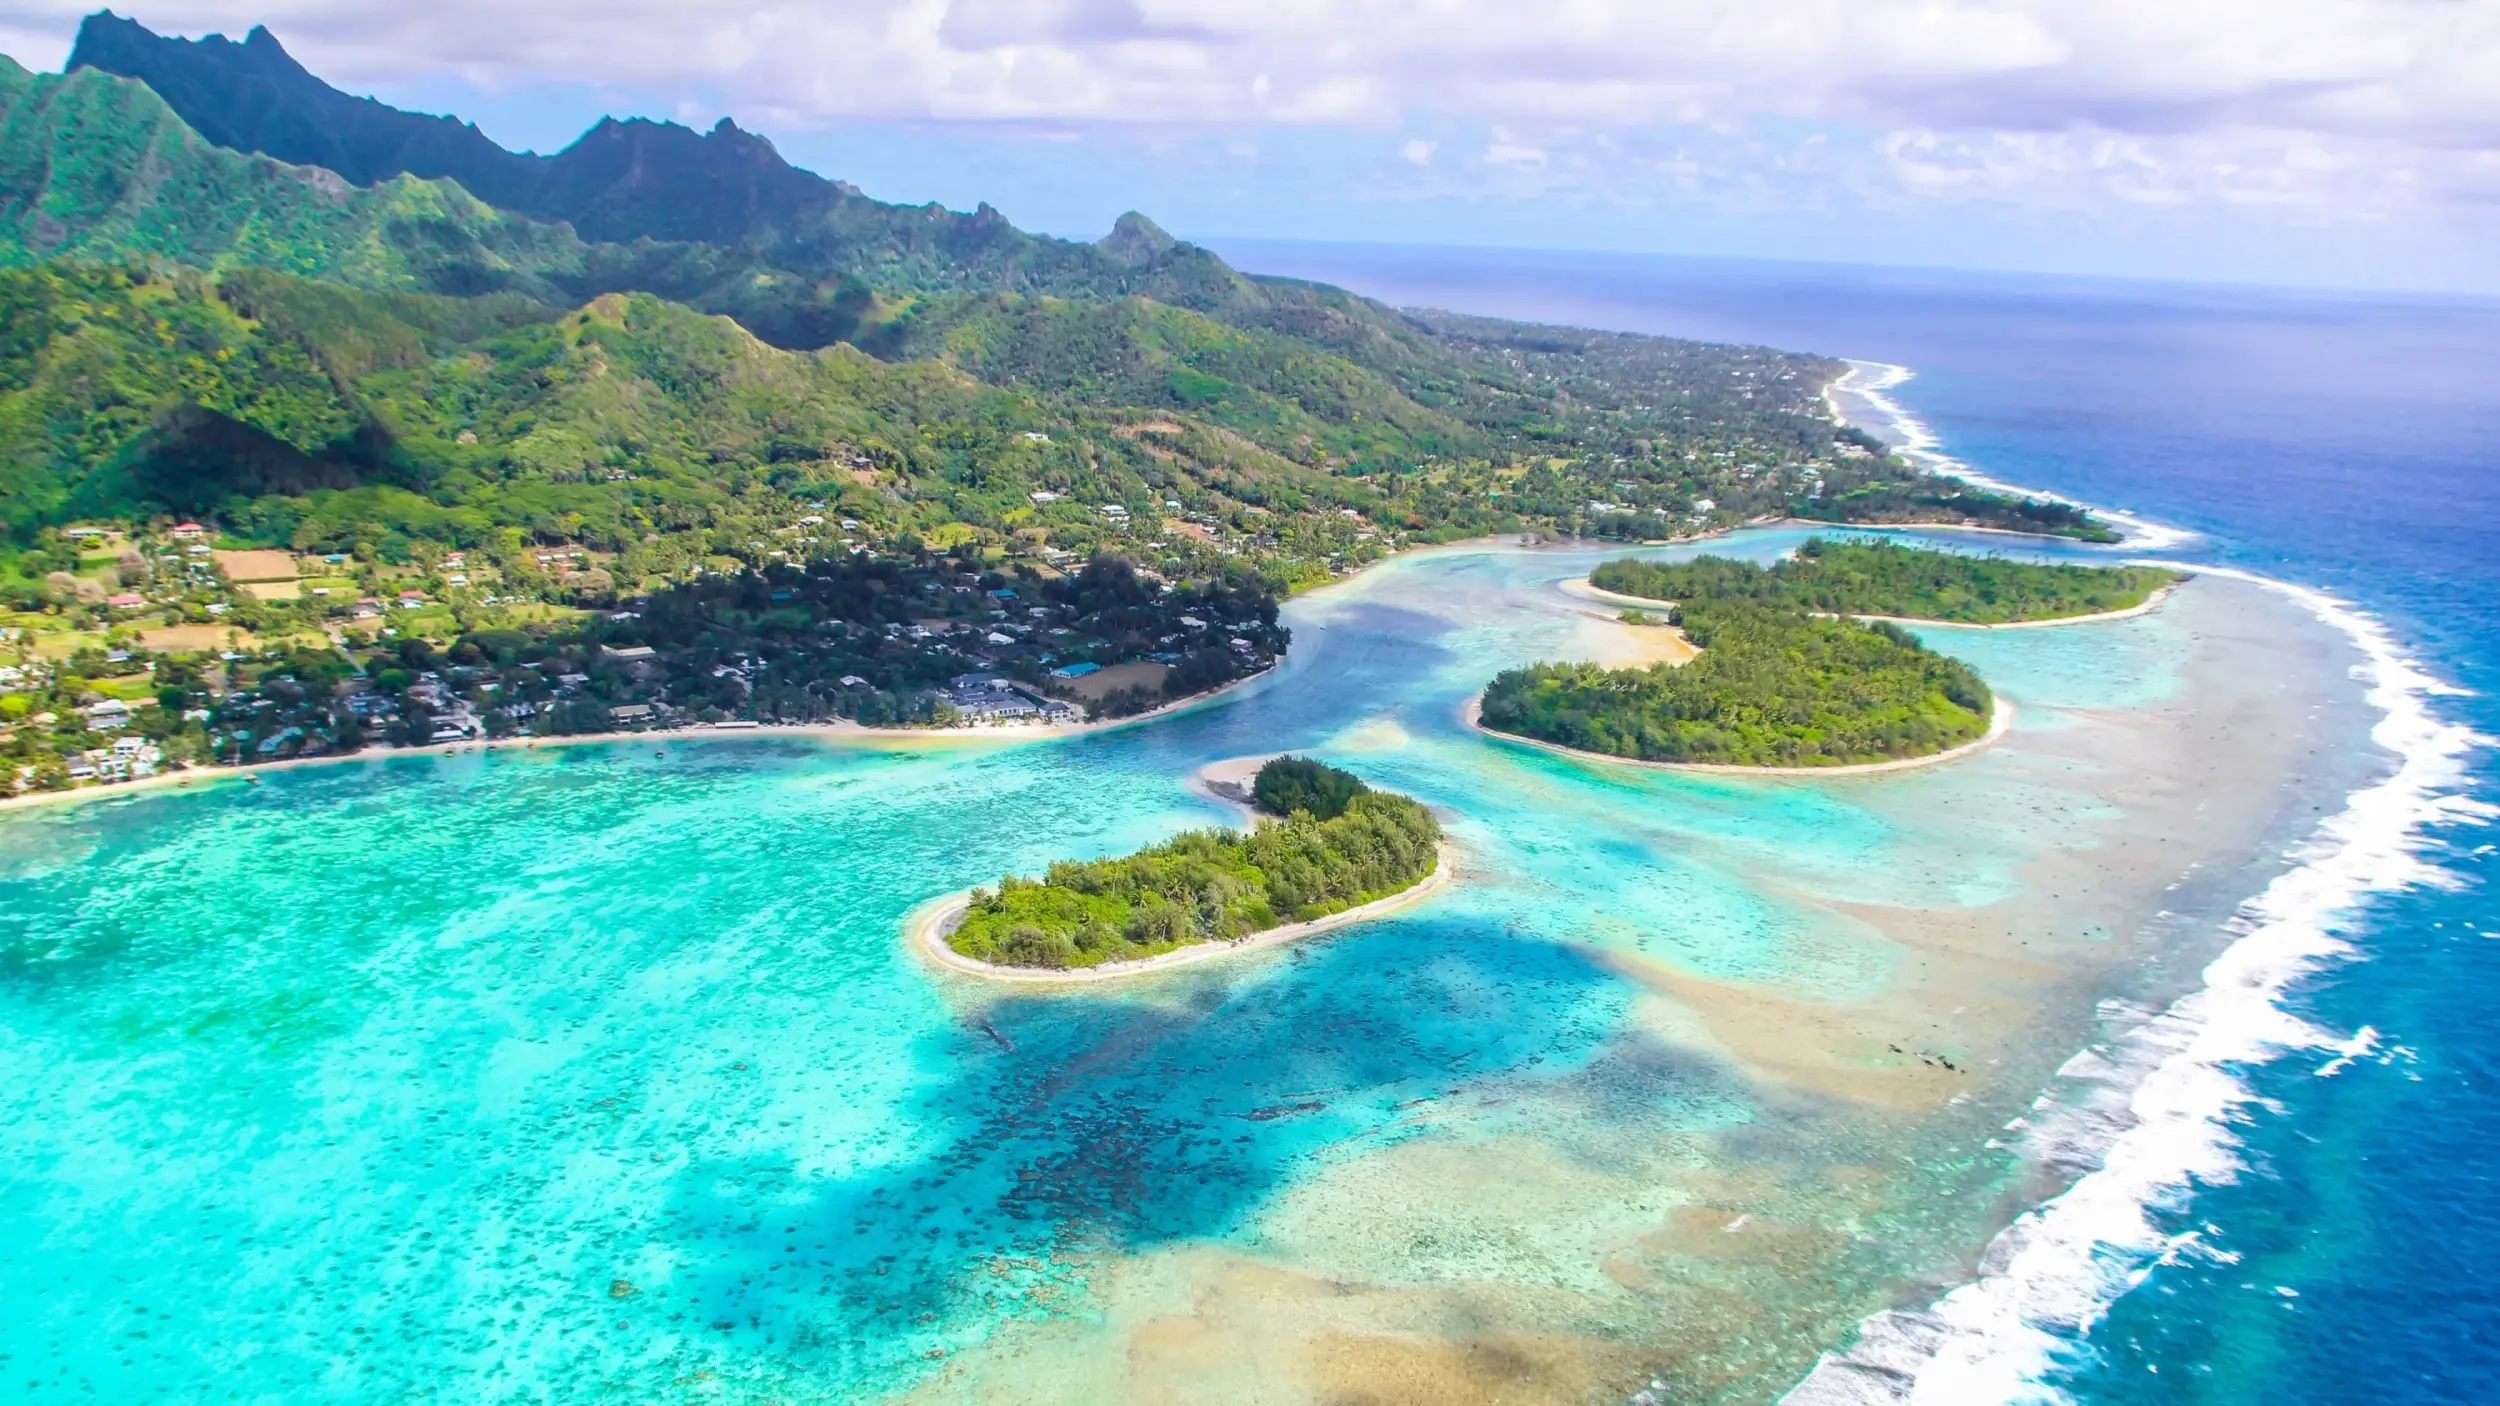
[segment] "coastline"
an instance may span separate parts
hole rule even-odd
[[[1990,727],[1980,738],[1925,756],[1826,767],[1766,766],[1652,761],[1597,753],[1499,731],[1483,724],[1480,719],[1482,693],[1478,693],[1463,706],[1461,718],[1468,727],[1483,736],[1576,759],[1673,772],[1708,775],[1766,777],[1816,777],[1859,776],[1910,770],[1957,760],[1990,747],[2012,730],[2016,716],[2014,705],[2000,694],[1995,695]]]
[[[1942,451],[1942,441],[1922,422],[1886,393],[1916,377],[1914,369],[1896,364],[1843,357],[1850,370],[1824,386],[1822,399],[1837,425],[1858,424],[1840,404],[1840,395],[1854,395],[1890,421],[1880,427],[1899,437],[1893,448],[1922,468],[1982,490],[2060,503],[2092,512],[2118,529],[2122,540],[2105,546],[2156,550],[2172,548],[2196,539],[2193,532],[2152,523],[2132,514],[2091,504],[2057,493],[2027,489],[1983,474]],[[1861,374],[1866,375],[1869,383],[1858,384]]]
[[[649,741],[661,747],[671,742],[764,736],[813,738],[826,741],[976,743],[1022,744],[1114,731],[1205,706],[1246,685],[1275,674],[1273,667],[1209,690],[1122,718],[1074,724],[1009,724],[919,728],[871,727],[845,722],[799,724],[707,725],[685,728],[486,738],[413,747],[368,746],[352,752],[233,766],[192,767],[120,783],[0,797],[0,811],[159,793],[165,789],[309,767],[459,753],[603,745]]]
[[[2029,629],[2120,621],[2141,617],[2159,608],[2184,582],[2174,582],[2157,589],[2137,605],[2117,610],[2033,620],[1988,623],[1866,614],[1848,617],[1860,621],[1948,629],[1987,630]],[[1618,604],[1627,608],[1657,610],[1673,607],[1674,602],[1622,595],[1596,587],[1588,578],[1578,578],[1558,583],[1564,593],[1607,604]]]
[[[1271,819],[1257,810],[1252,792],[1252,784],[1258,771],[1268,762],[1287,754],[1280,752],[1254,754],[1222,759],[1202,765],[1189,778],[1188,787],[1195,793],[1237,813],[1244,829],[1266,823]]]
[[[2064,543],[2074,547],[2115,550],[2131,546],[2127,540],[2100,542],[2061,534],[1996,527],[1959,520],[1921,520],[1855,523],[1785,516],[1767,520],[1761,525],[1799,527],[1838,532],[1876,532],[1899,531],[1954,532],[2007,536],[2030,541]],[[1991,491],[2013,491],[2010,486],[1996,486]]]
[[[261,766],[232,768],[186,768],[106,786],[92,786],[56,791],[43,791],[0,797],[0,815],[16,809],[32,809],[54,804],[111,800],[118,797],[148,796],[205,782],[210,786],[230,778],[237,779],[264,770],[272,770],[309,761],[345,761],[365,755],[360,753],[337,757],[328,757],[266,764]]]
[[[725,735],[799,737],[828,740],[1028,743],[1117,730],[1204,707],[1251,683],[1278,674],[1283,657],[1277,664],[1214,689],[1119,719],[1075,724],[1006,724],[936,728],[865,727],[854,723],[770,724],[507,737],[409,747],[366,747],[353,752],[226,767],[195,767],[117,784],[0,796],[0,816],[13,810],[157,794],[167,789],[305,767],[479,751],[716,738]],[[1952,523],[1830,524],[1791,518],[1765,518],[1712,529],[1695,535],[1624,544],[1626,550],[1707,543],[1753,528],[1792,525],[1875,531],[1899,529],[1973,531],[2037,539],[2045,535]],[[1515,540],[1528,534],[1501,533],[1437,544],[1385,555],[1341,577],[1296,593],[1297,599],[1325,594],[1390,564],[1442,555],[1539,546]],[[1604,592],[1581,578],[1559,584],[1564,591],[1598,603],[1656,610],[1666,603]],[[2023,627],[2119,619],[2149,611],[2171,587],[2133,611],[2018,624]],[[1954,628],[2013,628],[1869,616],[1857,618]],[[1604,539],[1574,538],[1551,545],[1582,548]]]
[[[284,1387],[319,1375],[325,1334],[386,1388],[496,1366],[661,1398],[722,1380],[907,1406],[1185,1399],[1865,1402],[2153,1399],[2197,1376],[2216,1392],[2472,1380],[2474,1294],[2441,1289],[2440,1263],[2470,1265],[2474,1102],[2440,1086],[2476,1045],[2472,965],[2495,951],[2492,750],[2429,802],[2346,780],[2406,738],[2383,659],[2344,660],[2294,611],[2217,609],[2258,590],[2201,564],[2239,560],[2384,615],[2404,665],[2476,687],[2475,617],[2445,589],[2475,576],[2421,525],[2382,552],[2342,478],[2248,502],[2267,465],[2325,452],[2445,470],[2446,442],[2367,422],[2367,393],[2421,367],[2325,337],[2251,376],[2143,376],[2182,319],[2185,367],[2261,341],[2284,302],[2147,294],[2107,318],[2125,362],[2051,340],[2108,312],[2107,289],[1834,276],[1800,309],[1795,274],[1589,266],[1355,251],[1411,287],[1553,295],[1620,322],[1696,284],[1729,327],[1885,328],[1929,374],[1899,389],[1994,470],[2126,497],[2212,534],[2171,551],[2196,588],[2091,615],[1984,623],[1879,616],[2006,681],[2020,724],[1988,755],[1860,781],[1656,779],[1489,746],[1450,726],[1494,667],[1640,632],[1557,577],[1624,553],[1584,538],[1543,559],[1516,537],[1320,598],[1271,683],[1099,740],[1043,727],[877,728],[654,755],[669,733],[601,733],[563,754],[422,761],[276,780],[227,766],[89,788],[206,797],[195,813],[126,801],[0,818],[0,853],[38,987],[17,1033],[27,1278],[58,1306],[11,1336],[41,1377],[123,1373],[137,1395],[222,1373]],[[895,949],[947,878],[986,880],[1135,827],[1221,823],[1221,755],[1290,746],[1474,813],[1401,894],[1448,869],[1452,891],[1276,952],[1088,987],[986,977]],[[1960,541],[1966,526],[1882,524],[1844,535],[2098,566],[2142,551]],[[1822,525],[1801,525],[1645,547],[1641,558],[1771,557]],[[2500,708],[2428,681],[2422,710],[2500,735]],[[230,1325],[293,1319],[297,1338],[231,1352]],[[402,1299],[403,1331],[352,1332],[377,1297]],[[2295,394],[2308,377],[2362,382],[2351,406]],[[428,1277],[428,1246],[488,1248]]]
[[[786,724],[586,733],[473,740],[408,748],[366,747],[355,752],[229,767],[195,767],[117,784],[0,796],[0,812],[153,794],[223,778],[320,765],[541,746],[605,745],[642,740],[695,739],[731,734],[833,739],[1034,742],[1115,730],[1202,707],[1245,685],[1276,674],[1284,662],[1212,690],[1121,719],[1077,724],[1017,724],[940,728],[880,728],[848,723]],[[1905,438],[1903,453],[1935,460],[1947,475],[1994,491],[2026,491],[1984,477],[1933,449],[1933,437],[1881,393],[1914,375],[1908,367],[1845,358],[1851,370],[1824,386],[1823,399],[1837,424],[1854,424],[1836,399],[1845,389],[1915,428],[1892,427]],[[1790,525],[1858,531],[1941,530],[1989,533],[2036,540],[2075,541],[2050,535],[1952,522],[1845,524],[1786,517],[1763,517],[1694,534],[1625,544],[1625,550],[1688,545],[1718,540],[1752,528]],[[1322,595],[1394,562],[1518,546],[1544,545],[1514,541],[1534,534],[1497,533],[1390,553],[1338,578],[1293,594],[1297,598]],[[1899,617],[1864,616],[1855,618],[1951,628],[2013,628],[2122,619],[2151,611],[2174,585],[2133,610],[2054,620],[1982,626]],[[2121,514],[2095,509],[2130,531],[2124,546],[2159,548],[2188,537]],[[1604,592],[1581,578],[1560,584],[1564,591],[1592,601],[1642,609],[1659,609],[1665,602]],[[1862,371],[1892,378],[1864,388],[1849,385]],[[1572,538],[1556,545],[1583,546],[1604,539]],[[2092,506],[2051,494],[2032,494],[2083,507]],[[1834,770],[1803,769],[1820,775]]]
[[[2250,1164],[2244,1143],[2249,1109],[2265,1105],[2253,1072],[2289,1058],[2332,1053],[2321,1078],[2369,1047],[2375,1033],[2368,1025],[2349,1038],[2292,1013],[2285,1003],[2308,979],[2353,960],[2360,949],[2342,921],[2371,897],[2435,881],[2436,870],[2418,853],[2423,832],[2455,814],[2469,755],[2489,744],[2466,725],[2440,717],[2430,700],[2445,689],[2373,614],[2324,591],[2230,567],[2200,569],[2278,596],[2322,626],[2360,659],[2350,672],[2374,721],[2365,747],[2388,761],[2271,854],[2271,875],[2231,908],[2220,946],[2173,999],[2146,1009],[2052,1100],[2045,1092],[2026,1138],[2077,1167],[2051,1195],[2035,1196],[1991,1239],[1963,1277],[1866,1317],[1778,1399],[1787,1406],[1834,1406],[1871,1399],[2006,1399],[2026,1393],[2178,1242],[2146,1207],[2182,1204]],[[2129,1116],[2066,1142],[2094,1100]]]
[[[1456,848],[1446,836],[1437,847],[1435,868],[1412,885],[1392,895],[1321,918],[1269,928],[1233,942],[1203,941],[1149,958],[1103,964],[1092,968],[1061,970],[1011,967],[983,962],[955,952],[944,940],[968,907],[969,891],[961,891],[921,904],[907,916],[904,927],[906,945],[932,963],[960,974],[996,981],[1031,984],[1081,984],[1139,976],[1271,948],[1389,914],[1422,901],[1450,881],[1456,866]]]

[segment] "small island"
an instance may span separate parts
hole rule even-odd
[[[1711,555],[1680,562],[1609,561],[1590,573],[1590,585],[1606,593],[1660,602],[1745,599],[1825,614],[1976,625],[2043,622],[2111,615],[2142,608],[2184,578],[2180,572],[2150,566],[2092,567],[2035,563],[1911,547],[1880,538],[1814,539],[1803,543],[1795,555],[1767,567]]]
[[[1991,691],[1967,665],[1928,650],[1898,626],[1813,616],[1797,608],[1741,599],[1692,599],[1677,606],[1673,620],[1700,652],[1690,663],[1615,669],[1584,663],[1540,663],[1496,676],[1480,700],[1478,721],[1486,729],[1584,752],[1648,762],[1771,767],[1842,767],[1941,752],[1982,738],[1995,711]]]
[[[1477,703],[1476,722],[1488,731],[1549,747],[1652,764],[1745,769],[1875,768],[1936,759],[1983,743],[2001,732],[2011,713],[1969,666],[1929,649],[1889,617],[1957,624],[1994,625],[2100,619],[2148,608],[2181,575],[2159,569],[2046,566],[1861,540],[1815,540],[1771,568],[1709,555],[1678,563],[1608,562],[1589,578],[1598,591],[1657,602],[1698,652],[1688,663],[1612,669],[1589,663],[1542,663],[1498,675]]]
[[[959,969],[994,975],[1094,975],[1164,966],[1185,949],[1221,950],[1249,939],[1286,940],[1366,917],[1419,894],[1446,873],[1440,825],[1421,804],[1405,796],[1374,790],[1352,774],[1310,759],[1286,756],[1262,766],[1250,790],[1265,821],[1250,830],[1199,829],[1126,857],[1054,864],[1038,881],[1014,876],[923,913],[914,925],[938,958]]]

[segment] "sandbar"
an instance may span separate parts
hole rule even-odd
[[[1223,759],[1203,765],[1191,778],[1190,786],[1193,791],[1243,814],[1246,824],[1262,823],[1270,818],[1257,811],[1253,789],[1256,775],[1267,763],[1284,753],[1263,753]]]

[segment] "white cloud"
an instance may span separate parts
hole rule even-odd
[[[1900,197],[2218,202],[2377,210],[2412,201],[2487,200],[2500,139],[2500,0],[1620,0],[958,0],[533,0],[435,0],[421,7],[356,0],[164,0],[140,15],[151,26],[189,34],[266,22],[316,71],[352,87],[451,73],[488,88],[558,81],[707,101],[769,131],[862,117],[1052,123],[1325,124],[1495,132],[1472,162],[1433,164],[1437,143],[1416,139],[1399,148],[1410,166],[1565,177],[1630,198],[1682,190],[1803,188],[1809,174]],[[0,0],[0,35],[64,35],[89,0]],[[1823,152],[1793,150],[1802,130],[1830,136]],[[1711,174],[1747,151],[1773,163]]]
[[[1413,112],[1452,112],[1490,121],[1636,125],[1776,117],[1865,124],[2053,129],[2083,123],[2150,131],[2235,123],[2493,145],[2500,123],[2500,5],[2488,0],[1877,0],[1431,0],[791,0],[690,5],[681,0],[439,0],[424,6],[375,6],[367,0],[169,0],[140,15],[150,25],[188,34],[265,22],[321,71],[355,82],[401,81],[448,68],[488,85],[553,80],[659,88],[714,84],[794,117],[903,116],[1189,121],[1277,118],[1388,121]],[[0,3],[0,31],[65,33],[89,0]]]

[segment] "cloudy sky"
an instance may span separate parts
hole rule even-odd
[[[604,110],[708,122],[725,113],[772,137],[792,159],[892,200],[992,201],[1026,226],[1088,236],[1134,206],[1183,234],[1638,250],[2500,292],[2500,0],[1150,0],[431,0],[422,6],[379,0],[152,0],[134,16],[161,32],[234,34],[264,22],[312,69],[349,90],[474,118],[508,145],[555,149]],[[0,0],[0,46],[32,68],[60,65],[82,5]]]

